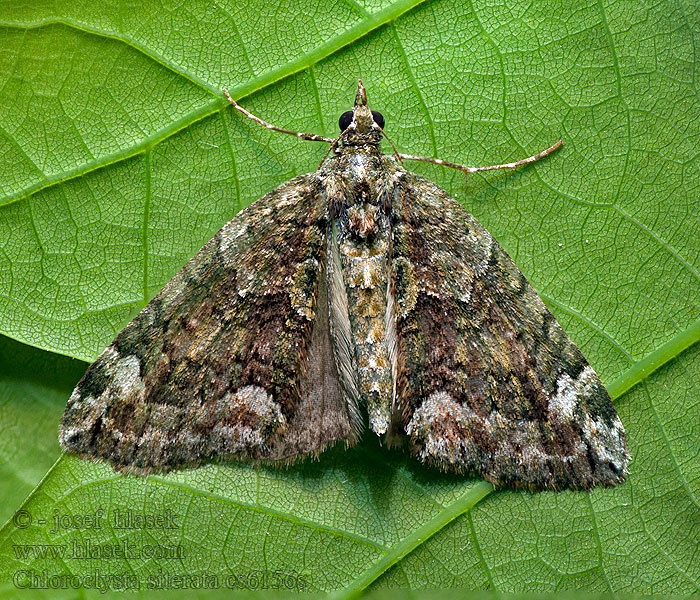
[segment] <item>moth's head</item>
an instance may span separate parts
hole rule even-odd
[[[361,80],[358,80],[358,85],[355,102],[353,109],[342,114],[338,121],[341,132],[341,141],[343,146],[354,146],[365,145],[378,146],[381,140],[384,123],[384,118],[380,113],[370,110],[367,101],[367,94]]]

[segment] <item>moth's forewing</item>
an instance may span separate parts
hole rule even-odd
[[[446,470],[475,472],[497,485],[537,489],[588,488],[596,484],[613,485],[625,478],[629,458],[623,426],[600,379],[507,254],[482,225],[434,183],[413,174],[405,182],[406,189],[393,205],[393,285],[397,310],[398,386],[395,408],[400,429],[408,434],[414,452],[425,462]]]
[[[324,279],[328,220],[316,177],[303,176],[290,180],[240,213],[211,239],[120,334],[87,371],[68,401],[59,435],[62,447],[68,451],[106,459],[122,470],[137,472],[178,467],[225,455],[293,460],[298,453],[318,452],[333,441],[354,438],[357,427],[347,406],[340,401],[337,378],[329,356],[328,309],[318,297],[327,293]],[[322,397],[325,403],[322,416],[308,401]]]

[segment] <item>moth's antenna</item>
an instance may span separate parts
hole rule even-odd
[[[335,141],[334,139],[314,134],[292,131],[272,125],[254,115],[239,105],[233,100],[228,91],[224,87],[223,91],[230,103],[239,111],[249,118],[267,129],[295,136],[300,139],[308,141],[320,141],[333,144]]]
[[[432,163],[462,171],[468,177],[469,174],[474,172],[513,168],[536,161],[546,156],[557,149],[564,143],[561,139],[553,145],[539,153],[523,159],[514,162],[495,165],[476,167],[471,167],[457,164],[434,158],[402,154],[398,154],[399,157],[408,160],[413,160]]]

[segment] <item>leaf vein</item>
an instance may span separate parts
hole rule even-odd
[[[201,497],[214,501],[233,506],[285,520],[292,523],[355,541],[379,551],[387,552],[388,548],[364,536],[324,524],[263,505],[259,503],[256,505],[206,492],[185,484],[172,482],[156,477],[149,477],[148,480],[168,487],[184,490]]]

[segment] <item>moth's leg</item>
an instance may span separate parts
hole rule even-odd
[[[393,142],[386,134],[382,128],[377,124],[375,124],[376,126],[380,131],[383,137],[391,144],[393,151],[394,156],[403,164],[402,155],[398,152],[396,147]]]
[[[560,140],[555,144],[539,153],[523,159],[514,162],[495,165],[476,167],[471,167],[448,162],[440,159],[402,154],[397,155],[402,159],[428,162],[455,169],[462,171],[468,177],[469,174],[474,172],[513,168],[536,161],[546,156],[561,146],[563,142]]]
[[[320,141],[333,144],[334,142],[338,143],[334,139],[314,134],[293,131],[281,128],[270,124],[249,112],[234,101],[227,90],[223,88],[223,91],[230,103],[239,111],[249,118],[265,128],[275,131],[292,135],[304,140],[311,141]]]
[[[339,141],[342,136],[342,132],[338,137],[333,140],[331,140],[329,148],[322,159],[319,165],[319,169],[322,166],[326,159],[329,155],[330,154],[336,150]]]

